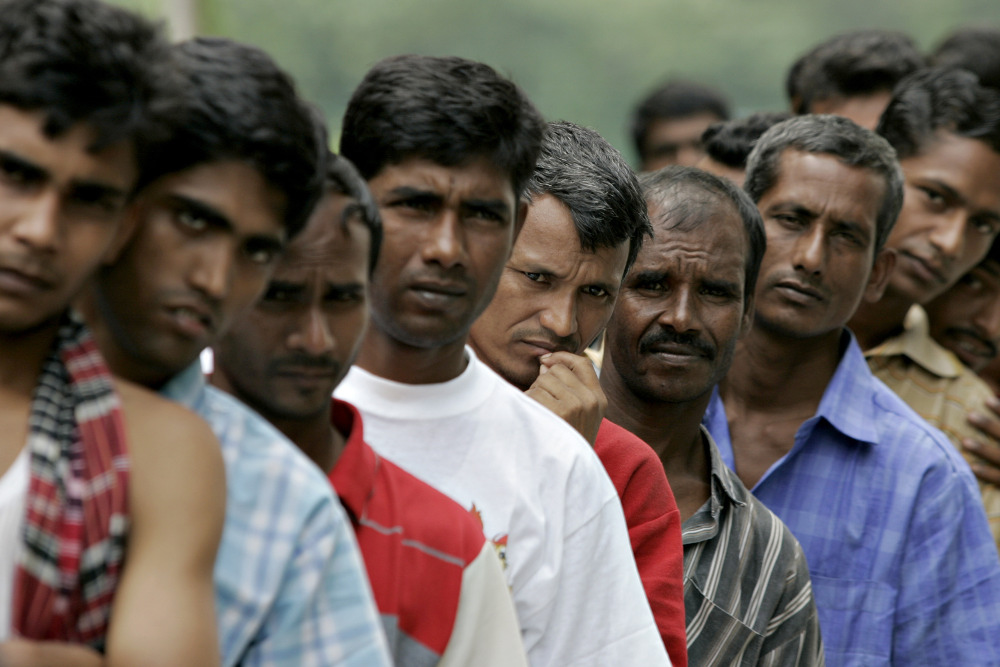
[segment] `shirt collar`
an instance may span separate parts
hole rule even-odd
[[[862,352],[852,332],[845,328],[840,343],[842,350],[841,359],[824,393],[815,417],[807,421],[802,427],[815,428],[815,423],[818,418],[823,418],[838,431],[854,440],[873,444],[877,442],[878,436],[875,425],[879,416],[875,404],[873,377]]]
[[[706,427],[701,425],[701,433],[707,450],[710,467],[711,489],[713,505],[722,503],[722,495],[727,496],[734,503],[741,506],[746,504],[746,489],[736,485],[733,474],[723,461],[719,452],[718,447]]]
[[[349,512],[355,523],[366,515],[366,502],[371,498],[371,493],[381,460],[372,448],[364,441],[362,418],[357,409],[349,403],[333,398],[331,414],[331,425],[347,437],[346,446],[328,476],[342,503]]]
[[[904,329],[902,333],[869,350],[864,356],[870,357],[902,355],[907,357],[933,375],[943,378],[958,378],[962,373],[962,365],[951,353],[934,341],[929,332],[929,321],[925,310],[919,305],[912,305],[904,321]]]
[[[164,397],[181,404],[196,411],[205,394],[207,383],[203,374],[200,361],[197,360],[171,379],[160,389],[159,394]]]

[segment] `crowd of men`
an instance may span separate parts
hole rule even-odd
[[[373,66],[350,97],[335,155],[322,119],[262,50],[216,37],[171,44],[146,19],[98,0],[0,0],[0,667],[59,665],[404,666],[1000,665],[1000,30],[959,30],[926,56],[903,34],[870,29],[834,36],[792,63],[786,80],[789,108],[732,119],[724,96],[698,83],[672,80],[638,104],[631,125],[641,173],[595,131],[566,121],[547,122],[521,89],[487,65],[455,57],[393,56]]]

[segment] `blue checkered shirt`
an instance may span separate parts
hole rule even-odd
[[[792,449],[766,472],[751,491],[785,522],[801,544],[807,556],[828,665],[1000,665],[1000,565],[973,476],[965,462],[941,432],[931,427],[880,381],[873,377],[853,336],[846,333],[841,361],[821,400],[818,412],[798,429]],[[724,461],[733,468],[734,456],[724,407],[716,392],[705,415],[705,423],[716,442]]]
[[[326,478],[298,449],[264,419],[232,397],[207,385],[197,362],[169,382],[160,393],[194,410],[209,423],[222,445],[227,474],[227,504],[224,530],[214,573],[217,616],[224,667],[260,665],[294,667],[344,665],[363,667],[392,664],[352,529]]]

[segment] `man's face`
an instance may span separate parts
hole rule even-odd
[[[54,139],[43,134],[44,115],[0,104],[0,333],[19,333],[43,325],[61,314],[99,264],[124,239],[123,210],[137,176],[134,154],[130,143],[117,143],[94,153],[88,150],[96,136],[86,124],[77,124]]]
[[[635,395],[645,400],[675,403],[689,402],[705,396],[728,372],[737,340],[749,326],[751,306],[744,301],[745,266],[749,243],[741,218],[733,206],[719,201],[711,220],[688,230],[669,228],[655,207],[650,209],[650,218],[654,220],[655,238],[644,243],[633,266],[626,277],[606,333],[606,370],[609,362],[626,387]]]
[[[887,292],[916,303],[926,303],[946,290],[983,258],[1000,230],[1000,154],[993,151],[983,142],[940,131],[935,139],[918,155],[901,160],[905,181],[904,205],[886,245],[898,251],[898,258]]]
[[[859,95],[847,97],[835,97],[812,102],[810,112],[814,114],[830,114],[848,118],[860,126],[874,131],[882,114],[887,107],[891,99],[891,90],[885,90],[866,95]]]
[[[932,338],[957,355],[966,366],[977,372],[986,367],[997,355],[1000,348],[1000,262],[988,258],[964,276],[952,288],[926,305]]]
[[[352,365],[368,322],[367,291],[370,233],[357,216],[357,201],[339,193],[329,193],[315,210],[306,229],[293,240],[273,275],[261,299],[239,319],[214,347],[216,382],[242,399],[270,419],[304,420],[326,412],[331,394]]]
[[[257,170],[241,162],[227,161],[199,165],[158,179],[140,192],[132,212],[136,217],[136,233],[116,263],[101,273],[97,293],[98,312],[112,337],[107,355],[114,369],[128,378],[147,385],[166,381],[194,361],[202,350],[224,332],[235,317],[255,300],[265,285],[284,244],[283,214],[285,199],[267,183]]]
[[[758,206],[764,221],[767,245],[760,271],[756,297],[756,325],[784,336],[808,338],[840,330],[852,315],[863,297],[876,298],[880,295],[882,279],[891,261],[884,252],[873,269],[876,221],[885,187],[884,181],[870,170],[845,165],[833,156],[786,150],[779,158],[779,176],[776,182],[759,200]]]
[[[484,158],[476,158],[450,168],[416,156],[384,168],[368,183],[383,218],[384,240],[371,285],[372,333],[399,345],[418,348],[437,348],[464,341],[474,320],[490,302],[518,229],[518,203],[509,178]]]
[[[702,112],[684,117],[656,120],[651,123],[645,139],[644,156],[641,171],[653,171],[669,165],[694,166],[704,154],[701,145],[701,137],[708,126],[724,119],[710,112]]]
[[[599,249],[595,252],[583,250],[569,209],[557,198],[547,194],[534,198],[492,301],[470,330],[470,343],[482,359],[514,385],[526,391],[539,374],[539,357],[552,351],[567,351],[578,355],[598,336],[610,317],[623,275],[628,253],[628,241],[617,247]]]

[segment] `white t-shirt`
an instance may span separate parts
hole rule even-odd
[[[30,480],[29,449],[25,446],[15,460],[0,477],[0,641],[9,638],[11,631],[13,592],[16,570],[21,551],[21,532]]]
[[[485,365],[467,347],[468,367],[458,378],[441,384],[409,385],[386,380],[354,366],[334,395],[357,406],[364,418],[365,439],[378,452],[481,516],[486,537],[495,542],[504,562],[531,666],[565,665],[603,667],[621,665],[650,667],[670,664],[639,579],[618,497],[598,458],[582,437],[559,417],[515,389]]]

